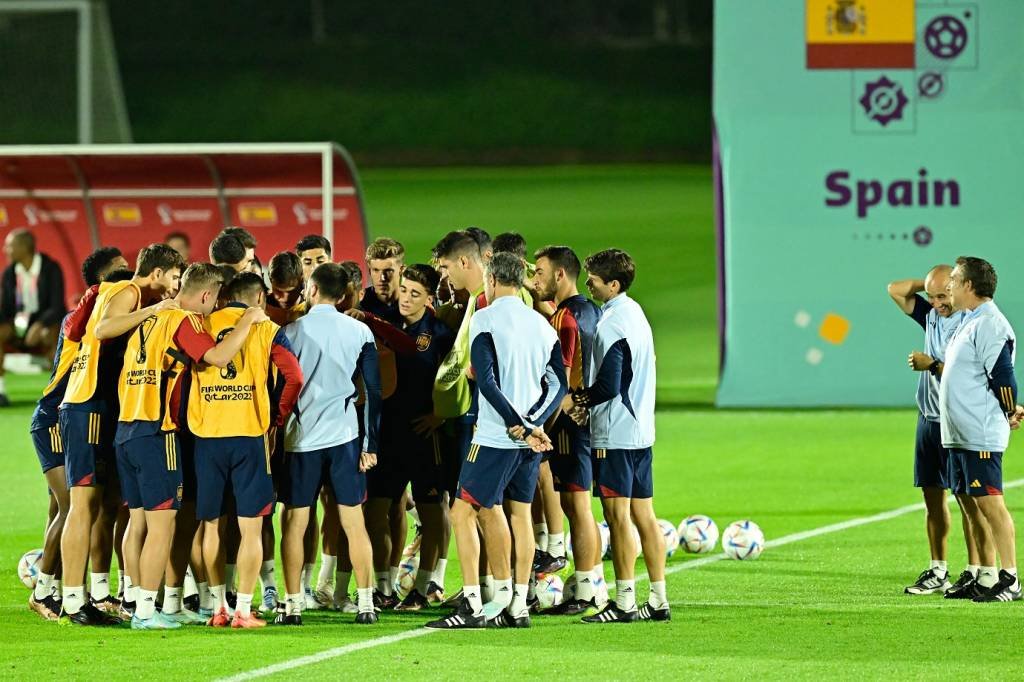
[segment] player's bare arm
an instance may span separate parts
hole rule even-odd
[[[96,337],[101,340],[115,338],[129,332],[135,328],[149,317],[164,310],[176,309],[181,307],[175,299],[166,299],[146,307],[135,309],[139,302],[138,291],[133,287],[127,287],[112,298],[104,311],[102,316],[96,327]]]
[[[892,282],[888,284],[887,289],[889,295],[905,314],[910,315],[914,310],[915,302],[915,298],[918,293],[925,291],[925,282],[921,279],[907,279]]]

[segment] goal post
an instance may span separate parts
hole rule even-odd
[[[0,0],[0,75],[5,87],[5,102],[0,103],[0,115],[6,123],[0,137],[1,143],[64,143],[131,142],[131,134],[107,7],[104,2],[85,0]]]

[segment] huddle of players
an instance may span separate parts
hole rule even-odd
[[[1023,597],[1017,573],[1014,524],[1003,497],[1002,459],[1011,431],[1017,429],[1024,414],[1024,407],[1017,405],[1017,386],[1014,374],[1015,333],[993,300],[997,284],[996,272],[989,262],[976,257],[959,257],[954,266],[940,265],[931,269],[924,280],[912,279],[890,283],[887,291],[900,308],[925,330],[924,352],[913,351],[907,360],[911,369],[921,373],[917,395],[919,411],[915,457],[915,486],[922,489],[926,507],[931,564],[905,592],[910,595],[943,594],[946,599],[970,599],[976,602],[1015,601]],[[946,555],[950,518],[945,491],[950,490],[959,502],[969,564],[954,583],[950,583]]]
[[[495,252],[486,233],[476,228],[449,233],[434,249],[434,266],[404,264],[404,249],[392,239],[376,240],[366,254],[374,284],[362,291],[356,263],[330,264],[330,242],[313,235],[269,262],[270,292],[253,270],[255,240],[244,230],[229,227],[210,246],[212,264],[185,265],[173,248],[157,243],[141,251],[134,275],[116,249],[99,249],[82,267],[90,289],[64,323],[51,380],[33,418],[32,434],[54,501],[38,583],[29,605],[46,618],[82,625],[113,624],[128,616],[134,629],[170,629],[189,622],[249,629],[267,624],[251,609],[256,577],[264,582],[264,608],[276,608],[278,624],[300,625],[302,611],[330,600],[362,623],[376,623],[381,608],[417,610],[442,599],[449,533],[454,530],[462,566],[480,565],[480,580],[472,586],[468,571],[453,615],[427,625],[446,628],[529,625],[535,562],[548,566],[559,558],[535,550],[531,510],[544,452],[551,452],[552,480],[569,519],[576,559],[576,596],[553,610],[592,622],[668,620],[663,542],[652,507],[651,448],[654,438],[654,355],[650,329],[638,305],[625,294],[635,275],[629,254],[611,249],[587,258],[588,286],[602,310],[577,293],[580,262],[567,246],[539,250],[535,275],[527,280],[524,242],[516,235],[503,235],[516,253]],[[409,484],[422,531],[415,587],[400,604],[393,592]],[[603,503],[614,546],[617,598],[598,613],[594,585],[600,576],[600,541],[588,501],[592,484]],[[652,583],[649,601],[638,608],[634,594],[632,521],[637,523]],[[282,559],[286,599],[278,603],[273,571],[273,512],[275,499],[282,502]],[[120,551],[123,597],[109,595],[107,573],[92,572],[88,595],[84,586],[86,563],[105,571],[115,545]],[[311,595],[318,497],[324,504],[324,554],[318,591]],[[199,589],[197,613],[182,606],[182,588],[190,564]],[[234,596],[226,556],[230,551],[240,587]],[[346,595],[351,574],[356,574],[357,603]],[[122,497],[127,507],[128,527],[116,509]],[[336,565],[338,588],[327,594]]]

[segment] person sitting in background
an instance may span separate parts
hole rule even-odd
[[[11,344],[20,349],[35,351],[50,359],[55,351],[60,322],[66,313],[64,279],[60,267],[53,259],[37,251],[34,235],[26,229],[15,229],[8,234],[4,243],[4,251],[10,264],[0,278],[0,407],[7,407],[10,403],[6,393],[3,364],[6,347]]]
[[[185,263],[190,263],[190,248],[191,250],[190,238],[183,232],[173,232],[165,236],[164,242],[179,253]]]

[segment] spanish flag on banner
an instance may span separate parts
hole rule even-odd
[[[913,69],[915,65],[915,35],[914,0],[806,0],[806,49],[808,69],[878,69],[882,68]]]

